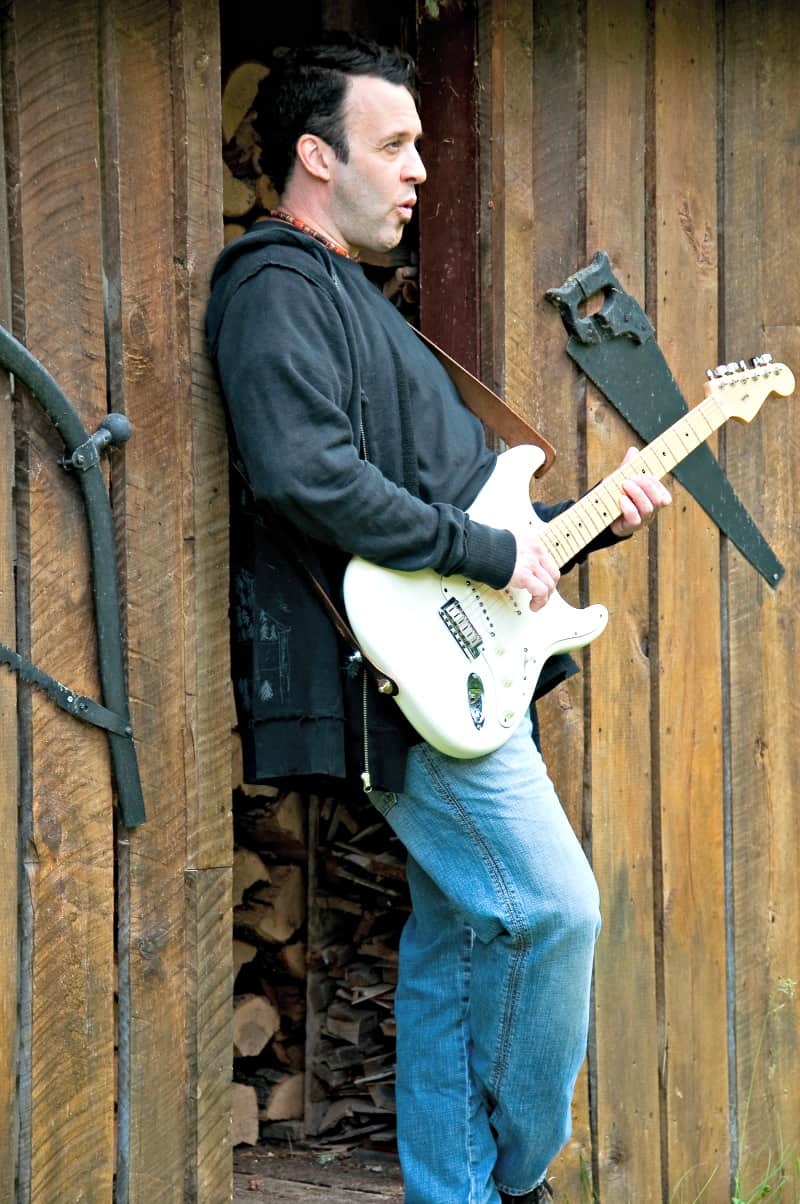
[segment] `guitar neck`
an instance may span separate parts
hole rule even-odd
[[[568,509],[545,525],[542,532],[542,541],[561,568],[587,546],[621,515],[620,501],[623,481],[645,474],[661,479],[724,424],[728,417],[712,393],[639,452],[637,456],[608,476]]]

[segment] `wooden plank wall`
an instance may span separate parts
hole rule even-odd
[[[800,645],[797,610],[800,554],[797,491],[797,398],[772,402],[755,429],[735,426],[727,433],[727,472],[786,566],[786,577],[774,595],[733,552],[726,559],[727,649],[729,658],[731,858],[730,885],[736,925],[732,998],[736,1059],[734,1087],[739,1113],[738,1154],[745,1183],[759,1182],[768,1155],[800,1150],[800,1093],[786,1076],[800,1049],[800,1004],[789,983],[800,979],[800,892],[792,885],[800,792],[798,749],[797,649]],[[762,5],[750,0],[737,0],[723,27],[726,70],[722,76],[724,173],[722,199],[725,269],[720,298],[728,347],[764,345],[796,371],[800,365],[800,280],[788,266],[797,256],[798,231],[790,216],[800,184],[798,153],[800,118],[793,98],[800,43],[800,18],[791,0]]]
[[[114,1027],[114,866],[110,776],[106,743],[100,732],[79,726],[38,693],[26,698],[21,754],[25,768],[20,820],[23,841],[22,962],[30,984],[21,1018],[20,1092],[22,1105],[19,1176],[22,1199],[109,1197],[113,1179]],[[49,0],[16,6],[6,26],[7,84],[6,120],[16,126],[18,178],[11,178],[14,332],[49,367],[93,430],[106,411],[102,283],[101,193],[97,96],[98,52],[93,4],[78,0],[61,8]],[[61,442],[36,405],[23,402],[18,409],[18,434],[26,436],[19,455],[18,530],[21,534],[17,581],[22,593],[18,639],[35,663],[80,692],[98,696],[88,558],[82,502],[57,464]]]
[[[648,536],[593,558],[589,568],[562,583],[567,596],[604,600],[612,611],[609,630],[584,658],[584,673],[557,690],[541,709],[548,759],[566,808],[593,862],[603,895],[605,920],[597,957],[590,1058],[575,1098],[575,1136],[554,1170],[561,1200],[727,1202],[736,1188],[748,1200],[770,1167],[785,1165],[785,1199],[799,1199],[800,1099],[794,1082],[800,1025],[794,980],[800,979],[800,911],[792,864],[798,813],[796,581],[796,402],[772,399],[751,427],[724,432],[715,446],[741,497],[786,567],[786,579],[773,593],[677,484],[672,509]],[[800,296],[793,271],[800,235],[790,215],[798,187],[800,119],[793,95],[793,69],[800,47],[800,15],[789,0],[627,2],[623,0],[487,0],[477,5],[482,123],[483,370],[557,445],[560,460],[538,488],[546,500],[575,494],[618,463],[634,436],[608,403],[581,379],[564,353],[565,331],[542,295],[604,247],[624,285],[645,304],[670,365],[691,405],[701,399],[705,367],[767,350],[800,370]]]
[[[231,1197],[230,1118],[231,864],[229,706],[227,651],[227,496],[224,422],[203,349],[203,313],[211,264],[222,242],[218,6],[201,0],[98,5],[87,0],[3,4],[0,19],[9,222],[2,222],[3,303],[0,315],[62,384],[90,431],[110,408],[128,413],[135,435],[109,469],[118,538],[131,705],[148,820],[131,832],[117,824],[105,737],[21,688],[18,732],[13,677],[0,680],[0,769],[4,820],[0,906],[4,937],[0,977],[0,1099],[0,1200],[22,1204],[76,1201],[195,1200],[216,1204]],[[34,402],[2,396],[3,472],[0,488],[0,636],[71,687],[98,697],[93,614],[83,507],[75,485],[58,466],[61,442]],[[15,940],[17,765],[20,762],[21,936]],[[17,442],[16,507],[12,508],[14,430]],[[16,546],[16,632],[12,574]]]
[[[16,1165],[17,1121],[15,1111],[18,1023],[18,888],[19,884],[17,699],[15,678],[7,672],[0,672],[0,829],[3,833],[0,852],[0,925],[8,955],[0,959],[0,1204],[13,1204]],[[0,641],[12,647],[16,644],[15,610],[14,449],[14,429],[10,381],[4,373],[0,379],[0,544]],[[9,328],[11,323],[10,264],[8,250],[8,223],[5,160],[3,156],[0,179],[0,323]]]

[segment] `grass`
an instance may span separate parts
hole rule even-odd
[[[788,1170],[793,1166],[792,1180],[797,1188],[800,1159],[783,1149],[774,1161],[771,1151],[767,1155],[767,1164],[759,1183],[753,1187],[744,1188],[741,1161],[741,1155],[734,1177],[734,1193],[730,1204],[754,1204],[758,1201],[770,1198],[774,1201],[783,1200],[784,1188],[790,1185]],[[795,997],[797,982],[788,978],[781,978],[778,982],[762,1023],[753,1059],[753,1066],[743,1110],[740,1133],[740,1150],[745,1149],[752,1100],[759,1073],[759,1065],[770,1019],[785,1008]],[[786,1204],[796,1204],[800,1196],[795,1193],[795,1199]]]
[[[730,1204],[756,1204],[767,1199],[772,1204],[800,1204],[800,1156],[792,1149],[781,1149],[777,1155],[772,1152],[765,1153],[765,1165],[756,1184],[746,1183],[741,1157],[734,1173],[733,1188]],[[795,999],[797,983],[788,977],[778,980],[763,1019],[754,1054],[750,1080],[743,1106],[739,1136],[739,1150],[745,1150],[752,1102],[759,1079],[763,1049],[771,1019]],[[669,1204],[704,1204],[709,1190],[720,1170],[717,1165],[700,1188],[689,1188],[689,1180],[694,1177],[699,1167],[689,1168],[670,1192]],[[581,1204],[597,1204],[590,1169],[581,1157],[580,1176]],[[557,1197],[559,1204],[570,1204],[570,1200],[559,1193]],[[622,1204],[610,1200],[607,1204]]]

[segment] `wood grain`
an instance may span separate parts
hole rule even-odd
[[[240,1175],[236,1174],[234,1204],[257,1204],[261,1201],[267,1201],[271,1204],[311,1204],[315,1201],[326,1204],[385,1204],[392,1201],[398,1202],[402,1200],[402,1190],[395,1188],[372,1192],[359,1189],[335,1188],[270,1177],[260,1180],[258,1176]],[[264,1191],[261,1195],[259,1184]]]
[[[655,1201],[661,1199],[661,1176],[658,1065],[654,1037],[658,1029],[653,920],[653,784],[651,770],[651,621],[648,592],[648,537],[641,534],[623,546],[591,557],[589,564],[590,597],[607,605],[612,617],[608,630],[591,648],[590,706],[592,859],[601,894],[604,927],[598,947],[595,977],[595,1060],[598,1193],[603,1200]],[[587,259],[599,248],[607,251],[619,280],[643,305],[645,296],[645,103],[647,80],[647,5],[590,0],[587,11],[586,149],[586,205]],[[620,462],[629,444],[639,442],[609,403],[590,387],[587,408],[587,480],[598,481]]]
[[[187,788],[187,1035],[189,1094],[186,1158],[187,1196],[199,1204],[220,1204],[232,1196],[231,1086],[232,1068],[232,989],[233,983],[231,909],[232,846],[229,706],[227,437],[221,404],[205,344],[204,319],[213,262],[222,245],[221,161],[217,142],[208,135],[220,125],[220,41],[218,9],[199,0],[184,0],[178,10],[176,55],[174,173],[177,194],[176,225],[179,271],[179,327],[186,342],[185,443],[183,450],[183,574],[188,605],[184,609],[185,702],[186,728],[184,758]]]
[[[187,799],[192,789],[185,767],[185,612],[191,601],[184,578],[184,512],[189,435],[187,347],[175,265],[183,248],[177,244],[172,159],[175,136],[173,113],[173,27],[169,5],[146,1],[104,5],[105,94],[110,115],[106,159],[116,167],[116,178],[109,180],[108,204],[116,210],[116,223],[109,222],[109,257],[118,327],[112,333],[112,353],[119,366],[112,403],[126,412],[135,430],[115,489],[123,510],[123,547],[131,707],[148,818],[145,825],[127,834],[120,846],[120,1009],[121,1037],[119,1194],[130,1204],[183,1198],[188,1133],[187,1030],[187,939],[184,886],[187,848]]]
[[[227,429],[215,377],[206,349],[204,322],[213,264],[223,244],[221,205],[221,160],[217,143],[208,134],[220,124],[220,55],[218,10],[202,0],[182,0],[178,30],[174,160],[181,338],[186,341],[187,374],[183,401],[185,415],[183,534],[185,590],[192,603],[185,609],[186,703],[187,721],[186,766],[189,791],[188,863],[197,869],[232,865],[229,692]]]
[[[189,943],[187,958],[188,1034],[190,1093],[190,1114],[187,1156],[187,1197],[198,1204],[222,1204],[232,1196],[231,1089],[233,1043],[231,1017],[232,995],[231,869],[188,870],[186,876],[187,927]]]
[[[722,722],[719,549],[718,532],[694,502],[675,485],[673,509],[658,528],[658,703],[660,720],[657,759],[660,795],[661,905],[664,1026],[663,1069],[667,1184],[693,1200],[711,1177],[704,1200],[727,1201],[729,1157],[725,902],[723,837]],[[674,2],[655,7],[654,89],[655,313],[659,343],[674,374],[691,402],[701,398],[705,369],[717,359],[717,218],[715,177],[708,165],[716,160],[716,31],[714,3]]]
[[[796,458],[798,423],[795,398],[769,400],[753,425],[728,431],[726,465],[729,476],[787,570],[777,591],[771,591],[731,547],[727,556],[730,662],[730,716],[733,908],[736,921],[733,950],[736,1021],[737,1168],[741,1173],[741,1195],[746,1199],[763,1178],[770,1159],[775,1166],[800,1134],[800,1103],[793,1072],[800,1043],[800,1005],[787,980],[800,980],[800,902],[794,886],[793,851],[799,816],[798,703],[794,683],[799,635],[795,601],[798,584],[798,522]],[[795,274],[785,270],[797,238],[784,219],[798,189],[795,106],[779,99],[793,94],[800,42],[797,7],[785,2],[764,7],[744,1],[726,10],[724,31],[725,75],[724,247],[725,251],[724,351],[741,355],[767,350],[796,370],[800,367],[800,290]],[[788,1159],[788,1195],[800,1193],[800,1169]]]
[[[25,932],[23,944],[29,1008],[20,1065],[23,1104],[20,1185],[32,1201],[83,1199],[96,1202],[110,1197],[113,1168],[113,867],[112,794],[104,735],[55,710],[48,698],[33,695],[26,747],[26,790],[21,821],[29,838],[24,852]],[[95,5],[78,0],[64,4],[45,1],[16,6],[7,21],[11,78],[5,95],[12,103],[20,165],[14,216],[17,249],[14,262],[15,331],[58,380],[91,430],[105,413],[105,361],[103,321]],[[99,695],[85,518],[79,492],[56,463],[63,444],[33,403],[21,410],[19,432],[25,436],[19,508],[26,562],[23,575],[30,617],[29,644],[32,661],[83,694]]]
[[[532,390],[537,425],[557,448],[557,460],[534,494],[546,502],[577,496],[585,485],[586,473],[583,422],[584,392],[564,351],[565,332],[552,307],[543,299],[546,289],[560,284],[584,259],[583,202],[585,179],[580,150],[583,140],[582,97],[584,69],[582,10],[577,0],[559,0],[551,5],[534,5],[531,50],[532,84],[530,125],[519,111],[508,114],[521,138],[532,128],[532,207],[509,216],[506,232],[507,263],[514,266],[516,311],[508,317],[525,337],[526,357],[532,368]],[[577,836],[584,843],[588,834],[585,783],[586,737],[584,703],[585,678],[578,676],[554,690],[539,707],[543,749],[548,767]],[[580,1198],[582,1180],[593,1160],[589,1097],[588,1063],[585,1065],[573,1098],[573,1139],[551,1169],[565,1198]],[[575,604],[579,599],[580,575],[575,571],[561,582],[561,593]],[[526,242],[532,255],[532,275],[521,278],[516,263]],[[507,343],[506,364],[512,361],[511,345]]]
[[[17,716],[17,685],[15,676],[6,669],[0,669],[0,829],[4,833],[0,848],[0,929],[4,936],[4,955],[0,957],[0,1204],[14,1204],[17,1150],[14,1100],[16,1091],[19,975],[17,954],[18,928],[18,798],[19,750]],[[7,373],[0,375],[0,641],[12,648],[16,647],[15,596],[14,574],[16,554],[14,498],[14,429],[11,388]],[[10,255],[7,204],[7,179],[6,166],[4,158],[0,164],[0,324],[11,329]]]
[[[420,195],[420,296],[421,324],[425,334],[475,375],[480,358],[479,329],[478,248],[474,234],[478,223],[478,169],[475,61],[475,25],[471,7],[452,7],[440,11],[435,21],[423,13],[418,31],[419,47],[418,62],[421,84],[421,116],[425,132],[425,157],[428,179]]]

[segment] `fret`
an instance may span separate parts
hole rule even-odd
[[[343,592],[348,618],[363,652],[399,685],[395,701],[423,738],[448,756],[467,758],[484,755],[501,746],[527,711],[542,666],[553,653],[586,646],[607,626],[608,610],[598,603],[579,610],[555,592],[543,610],[532,613],[523,589],[493,590],[457,575],[446,579],[430,568],[408,573],[387,570],[355,556],[345,570]],[[748,423],[771,393],[787,396],[794,390],[794,377],[785,365],[772,365],[766,357],[759,357],[750,369],[731,364],[716,368],[706,389],[707,399],[590,490],[584,497],[546,524],[531,514],[529,476],[540,461],[532,447],[513,447],[498,457],[495,480],[488,481],[467,513],[474,520],[491,526],[530,529],[562,568],[596,539],[619,515],[625,482],[643,474],[663,477],[730,417]],[[451,661],[454,645],[464,654]],[[486,688],[489,676],[495,685],[490,693]]]
[[[542,542],[561,568],[587,546],[621,515],[620,500],[624,481],[643,474],[648,474],[660,479],[709,438],[728,418],[712,394],[666,430],[627,464],[617,469],[564,512],[549,522],[542,533]]]

